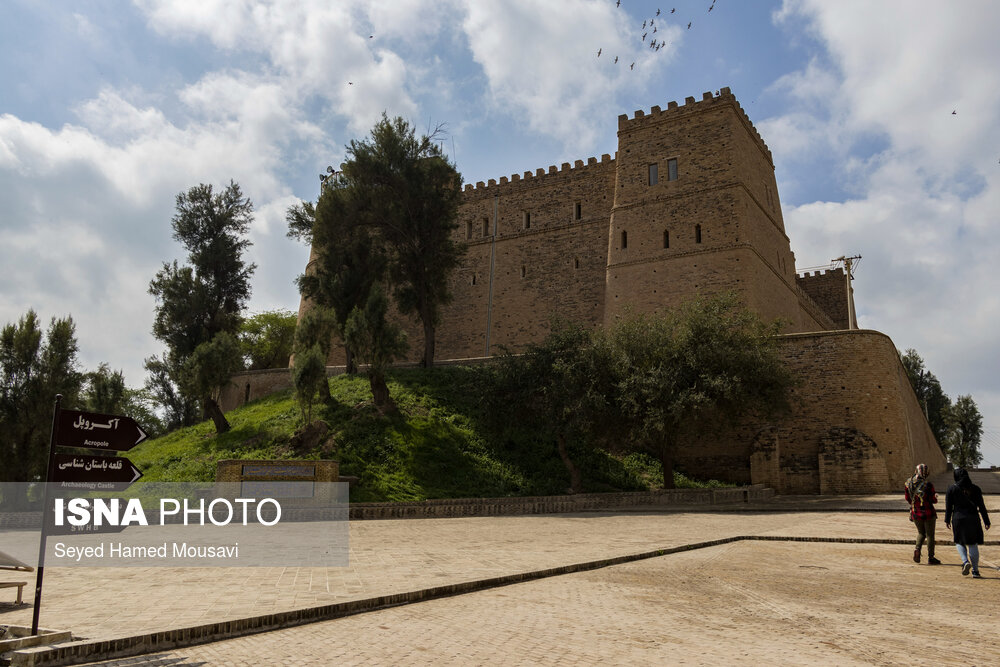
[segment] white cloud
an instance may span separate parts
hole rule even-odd
[[[989,420],[996,420],[1000,405],[996,374],[982,370],[1000,367],[995,331],[1000,330],[1000,305],[994,268],[1000,249],[995,216],[1000,207],[1000,68],[1000,44],[992,33],[1000,22],[1000,5],[984,2],[947,3],[925,2],[822,2],[818,0],[787,0],[777,19],[790,27],[801,18],[823,49],[805,68],[782,78],[771,89],[787,93],[788,112],[760,123],[778,161],[812,159],[815,166],[829,150],[845,169],[834,177],[854,194],[847,201],[818,201],[785,208],[786,224],[800,263],[815,264],[834,254],[859,252],[864,256],[855,285],[861,324],[887,332],[901,348],[915,347],[952,397],[972,392]]]
[[[355,133],[367,131],[385,109],[391,114],[412,115],[416,106],[408,89],[408,69],[404,60],[380,39],[369,39],[370,19],[343,3],[314,0],[307,2],[176,2],[164,0],[137,0],[136,4],[146,12],[151,27],[161,33],[179,39],[205,36],[220,49],[263,54],[284,80],[283,87],[297,101],[314,94],[328,101],[330,111],[347,118],[350,130]],[[393,16],[380,11],[376,14],[386,22]],[[410,11],[419,11],[423,5],[409,5]]]
[[[177,93],[192,114],[183,123],[170,121],[158,108],[136,106],[110,87],[77,107],[80,123],[55,130],[8,115],[0,116],[0,198],[5,202],[4,239],[0,252],[5,278],[0,294],[0,321],[14,321],[29,308],[45,304],[44,318],[72,313],[77,323],[83,364],[89,368],[106,359],[130,359],[126,372],[129,383],[142,383],[141,359],[163,347],[150,336],[154,301],[145,289],[162,262],[184,258],[184,250],[169,238],[175,194],[202,181],[222,186],[233,177],[257,206],[258,213],[250,238],[261,247],[249,260],[269,264],[261,270],[272,283],[287,288],[263,296],[263,300],[294,301],[293,272],[305,259],[282,261],[299,249],[275,232],[284,228],[283,213],[293,198],[282,176],[289,144],[319,144],[322,133],[286,103],[282,88],[267,78],[213,73]]]
[[[517,0],[503,3],[468,2],[463,26],[474,58],[487,77],[492,106],[507,110],[509,114],[522,116],[533,131],[557,137],[572,152],[592,145],[599,128],[617,115],[614,106],[615,93],[622,88],[641,89],[652,72],[668,63],[669,52],[653,54],[638,37],[626,14],[618,11],[613,3],[573,0],[540,4],[529,0]],[[656,34],[670,43],[680,38],[680,28],[667,26]],[[629,70],[633,61],[637,70]]]

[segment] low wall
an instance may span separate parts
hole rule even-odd
[[[667,489],[641,492],[601,493],[551,496],[491,498],[443,499],[412,502],[350,503],[350,519],[444,518],[449,517],[500,516],[565,513],[640,507],[701,506],[707,505],[754,502],[773,498],[774,490],[759,486],[712,489]]]

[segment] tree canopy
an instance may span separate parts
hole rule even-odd
[[[36,313],[30,309],[18,322],[5,325],[0,333],[0,462],[3,466],[3,481],[27,482],[39,479],[45,472],[55,396],[62,393],[65,405],[75,405],[83,379],[76,366],[78,350],[72,318],[52,319],[44,336]]]
[[[250,370],[281,368],[287,367],[293,350],[297,318],[296,314],[287,310],[263,311],[243,320],[238,337],[246,368]]]
[[[388,303],[384,287],[379,283],[372,287],[363,308],[354,307],[345,326],[345,337],[351,348],[356,350],[362,361],[366,363],[374,403],[383,414],[397,413],[397,408],[391,397],[386,381],[386,371],[391,363],[406,352],[407,346],[406,334],[399,325],[388,321],[386,316]]]
[[[325,186],[316,207],[303,203],[288,211],[289,236],[312,241],[316,261],[299,282],[304,294],[335,310],[342,332],[349,314],[356,307],[363,310],[374,282],[388,283],[400,313],[416,315],[422,323],[424,332],[423,366],[433,366],[436,328],[440,318],[440,307],[449,301],[448,277],[460,263],[464,247],[453,240],[462,178],[434,141],[435,133],[418,138],[413,127],[403,119],[383,116],[366,139],[351,141],[341,172]]]
[[[218,407],[201,376],[188,374],[188,361],[200,346],[210,343],[221,333],[237,335],[241,321],[241,313],[250,295],[250,279],[256,266],[244,261],[243,254],[251,244],[245,237],[253,220],[253,205],[233,181],[223,190],[215,194],[211,185],[200,184],[176,196],[176,214],[172,217],[173,237],[188,250],[189,266],[179,266],[177,262],[165,263],[150,283],[149,291],[157,300],[152,334],[168,346],[162,359],[154,357],[147,360],[146,366],[151,375],[147,386],[183,424],[191,423],[190,401],[199,400],[206,417],[211,416],[218,427],[229,428],[221,412],[214,414],[213,406]]]
[[[946,422],[949,430],[942,445],[950,461],[957,466],[964,467],[974,467],[979,465],[983,458],[980,447],[983,430],[983,419],[976,404],[970,395],[960,395],[948,410]]]
[[[385,280],[388,260],[384,246],[375,227],[366,220],[355,192],[339,179],[324,188],[316,207],[306,203],[291,208],[288,213],[289,236],[311,239],[314,258],[305,272],[297,280],[301,293],[318,306],[329,309],[333,315],[335,326],[334,331],[345,345],[347,373],[356,372],[354,352],[347,343],[344,332],[348,317],[355,307],[363,307],[374,284]]]
[[[911,348],[900,354],[900,359],[910,384],[913,389],[933,433],[939,444],[944,447],[948,434],[949,428],[947,422],[951,404],[950,398],[945,394],[937,377],[925,368],[924,361],[917,351]]]
[[[489,368],[484,394],[485,412],[492,428],[502,431],[510,426],[530,429],[540,441],[553,443],[569,477],[570,489],[573,493],[581,493],[583,485],[582,472],[573,459],[572,450],[595,445],[613,422],[613,371],[608,366],[609,356],[597,354],[591,331],[580,326],[567,323],[555,323],[551,333],[541,343],[528,346],[521,355],[505,353]]]
[[[614,360],[609,365],[615,372],[615,400],[620,416],[621,437],[611,442],[613,450],[646,452],[661,461],[664,488],[673,487],[673,463],[678,445],[684,437],[693,437],[752,413],[765,414],[786,408],[793,379],[774,348],[778,324],[766,324],[754,313],[743,307],[732,293],[697,299],[662,315],[626,315],[599,339],[599,347]]]

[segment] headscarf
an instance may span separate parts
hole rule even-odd
[[[961,467],[959,467],[954,470],[954,478],[957,485],[968,494],[968,492],[972,487],[972,482],[967,470]]]
[[[910,494],[911,498],[911,503],[918,506],[923,505],[928,479],[928,467],[922,463],[916,466],[915,473],[906,483],[906,488]],[[956,481],[958,471],[956,469]]]

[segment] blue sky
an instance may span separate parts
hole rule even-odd
[[[0,5],[0,323],[12,322],[32,307],[43,317],[74,315],[84,367],[105,361],[124,370],[130,385],[143,383],[142,359],[163,349],[150,333],[154,303],[145,289],[162,262],[185,257],[169,231],[175,195],[195,184],[239,182],[255,204],[253,311],[298,307],[293,280],[304,266],[308,249],[285,238],[284,211],[298,199],[316,199],[321,171],[342,161],[345,143],[363,136],[383,111],[408,117],[419,129],[445,124],[444,147],[469,183],[616,151],[617,115],[730,86],[773,152],[785,220],[799,268],[823,265],[841,254],[862,254],[855,285],[860,325],[890,334],[899,349],[916,348],[951,396],[972,393],[986,419],[985,460],[1000,466],[1000,380],[997,212],[1000,208],[1000,52],[995,33],[1000,5],[989,1],[931,2],[673,0],[669,3],[593,0],[481,2],[450,0],[252,2],[223,0],[39,2],[9,0]],[[655,35],[665,43],[656,53],[646,46]]]

